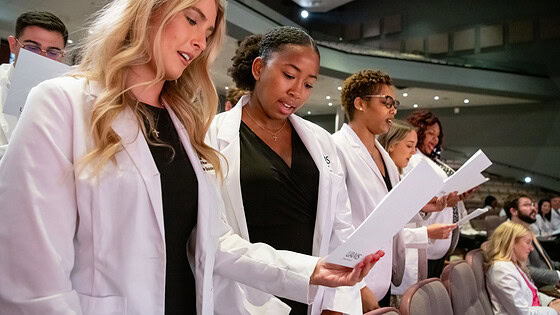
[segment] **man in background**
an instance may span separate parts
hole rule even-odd
[[[13,64],[0,64],[0,158],[2,157],[6,149],[11,132],[15,125],[15,120],[9,124],[3,112],[3,108],[11,82],[11,78],[16,65],[19,53],[22,48],[60,62],[61,62],[65,54],[65,49],[68,38],[68,32],[63,22],[56,16],[48,12],[29,11],[19,16],[16,22],[15,36],[9,36],[8,40],[11,53],[15,55],[15,60]]]

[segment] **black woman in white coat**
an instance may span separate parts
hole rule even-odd
[[[107,5],[96,17],[85,43],[82,61],[75,75],[43,82],[31,91],[12,141],[0,165],[0,275],[0,313],[5,314],[214,314],[213,272],[278,295],[306,301],[312,296],[316,285],[354,285],[370,270],[371,260],[353,269],[334,269],[316,258],[292,253],[288,257],[263,244],[251,244],[231,232],[223,216],[223,203],[214,187],[221,168],[217,153],[204,143],[205,134],[217,107],[217,94],[207,71],[225,34],[224,3],[217,0],[116,0]],[[281,260],[278,256],[295,258]],[[229,304],[227,297],[220,303]]]
[[[228,163],[222,193],[226,207],[227,218],[235,233],[252,242],[264,242],[278,249],[295,251],[315,256],[324,256],[344,241],[353,230],[345,185],[333,142],[327,131],[293,114],[306,101],[317,78],[319,67],[319,55],[313,40],[302,30],[291,27],[278,27],[262,35],[250,36],[243,41],[237,51],[230,72],[237,87],[250,91],[250,95],[243,96],[235,107],[230,111],[217,115],[208,132],[208,142],[225,156]],[[216,278],[215,298],[218,302],[225,297],[239,296],[238,305],[220,309],[220,314],[292,314],[318,314],[325,310],[354,314],[362,312],[358,288],[334,289],[320,288],[315,298],[308,303],[295,303],[287,300],[281,301],[270,295],[232,282],[228,284],[220,278]]]

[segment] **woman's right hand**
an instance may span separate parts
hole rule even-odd
[[[360,282],[364,278],[379,259],[385,254],[381,249],[374,254],[371,254],[367,256],[353,268],[325,262],[323,258],[319,259],[310,278],[310,285],[320,285],[329,287],[352,286]]]
[[[458,226],[455,224],[434,224],[427,226],[427,230],[428,238],[431,239],[448,239],[451,234],[451,232]]]
[[[457,191],[456,191],[446,195],[448,196],[447,201],[447,207],[453,207],[457,205],[457,204],[461,199],[461,198]]]

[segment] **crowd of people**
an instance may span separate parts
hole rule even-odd
[[[208,71],[225,37],[225,8],[222,0],[114,0],[95,15],[80,51],[79,63],[70,74],[41,83],[31,90],[16,128],[0,119],[2,152],[0,163],[0,314],[361,314],[387,305],[398,306],[403,292],[422,279],[439,276],[458,243],[459,229],[456,223],[466,211],[464,201],[473,191],[435,196],[398,232],[375,253],[369,253],[353,269],[326,262],[325,256],[343,243],[397,184],[417,165],[425,160],[443,180],[456,172],[439,158],[444,135],[442,123],[431,111],[416,110],[403,121],[394,119],[399,107],[390,75],[379,70],[365,69],[348,76],[341,89],[341,101],[348,121],[335,135],[294,114],[308,99],[319,76],[320,52],[314,40],[305,31],[294,27],[276,27],[262,34],[248,36],[240,43],[228,72],[236,85],[223,113],[216,114],[219,98]],[[560,196],[540,201],[538,209],[529,195],[515,195],[503,204],[508,220],[498,228],[484,248],[487,259],[487,286],[496,314],[560,314],[560,301],[538,292],[541,287],[560,284],[560,264],[550,258],[537,239],[560,228]],[[22,48],[61,62],[68,33],[61,20],[49,12],[26,12],[18,18],[15,35],[8,38],[16,62],[0,66],[1,106],[5,101],[19,52]]]

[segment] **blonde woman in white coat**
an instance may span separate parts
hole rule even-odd
[[[304,301],[314,298],[314,285],[352,285],[361,280],[364,267],[351,270],[334,270],[316,258],[292,253],[280,253],[262,244],[252,245],[231,232],[222,216],[222,203],[215,189],[216,172],[221,172],[217,153],[204,143],[204,136],[217,107],[217,95],[209,77],[209,67],[224,36],[224,3],[213,0],[187,1],[118,0],[112,2],[98,14],[87,40],[82,62],[74,77],[65,77],[44,82],[32,90],[10,146],[0,164],[0,201],[2,205],[0,225],[0,312],[7,314],[213,314],[213,271],[273,293]]]
[[[539,292],[535,284],[531,281],[527,267],[528,254],[533,250],[531,231],[523,225],[507,221],[499,226],[493,234],[485,250],[486,270],[486,284],[492,303],[494,314],[499,315],[555,315],[560,314],[560,301]]]
[[[427,246],[430,239],[444,239],[449,237],[452,230],[456,228],[456,224],[433,224],[426,226],[426,219],[434,212],[443,210],[445,204],[447,200],[447,196],[436,199],[435,203],[430,203],[424,207],[422,214],[418,214],[407,224],[402,233],[406,249],[406,255],[405,270],[401,284],[397,286],[393,285],[390,292],[394,295],[401,295],[412,285],[419,281],[427,278]],[[404,121],[394,120],[390,130],[386,133],[379,136],[378,140],[394,162],[402,176],[402,169],[406,167],[411,157],[416,151],[417,137],[417,133],[414,127]]]
[[[343,242],[353,230],[345,185],[333,141],[325,130],[293,114],[306,101],[317,78],[319,67],[319,54],[312,38],[302,30],[292,27],[277,27],[264,34],[250,36],[242,42],[233,59],[233,65],[229,70],[237,87],[251,92],[243,97],[233,109],[216,117],[208,133],[208,142],[224,156],[228,163],[223,189],[227,217],[235,233],[252,242],[264,242],[278,249],[290,250],[315,256],[324,256]],[[238,307],[226,307],[218,310],[220,314],[255,314],[260,313],[289,314],[318,314],[325,310],[354,314],[362,312],[358,287],[338,290],[320,288],[310,308],[305,304],[287,300],[281,301],[272,296],[235,283],[228,283],[217,277],[215,294],[216,302],[227,296],[241,296]]]

